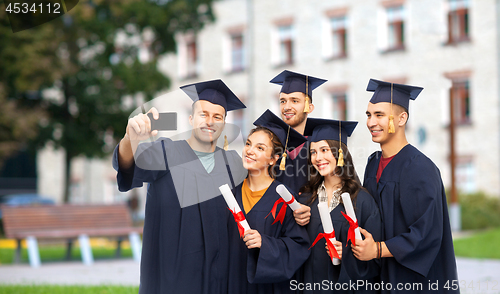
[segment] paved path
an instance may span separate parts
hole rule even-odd
[[[98,285],[102,284],[119,285],[139,285],[139,264],[131,259],[122,259],[120,260],[96,260],[93,265],[87,266],[82,263],[77,261],[50,263],[42,263],[41,267],[37,268],[31,268],[28,264],[14,265],[0,265],[0,284],[49,284],[72,285]]]
[[[130,259],[123,259],[121,260],[98,260],[91,266],[86,266],[77,261],[66,262],[48,263],[42,264],[41,268],[31,268],[28,264],[16,265],[0,265],[0,284],[46,284],[97,285],[102,284],[125,285],[139,285],[139,264]],[[496,293],[500,294],[500,260],[483,260],[464,258],[457,258],[457,262],[460,284],[462,293]]]

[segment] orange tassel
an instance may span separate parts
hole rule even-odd
[[[395,117],[391,114],[389,117],[389,128],[388,133],[395,133],[394,118]]]
[[[228,142],[226,134],[224,137],[224,144],[223,148],[226,152],[228,149]]]
[[[339,148],[339,154],[337,164],[337,166],[343,166],[344,164],[344,159],[343,152],[342,148]]]
[[[309,97],[306,96],[305,100],[305,104],[304,111],[305,113],[309,113],[310,112],[309,101]]]
[[[286,151],[285,151],[282,156],[282,157],[279,168],[281,170],[285,170],[286,161],[286,157],[287,157]]]

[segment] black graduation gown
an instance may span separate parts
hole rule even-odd
[[[298,194],[300,188],[306,184],[308,179],[309,172],[308,168],[308,161],[309,143],[310,142],[306,141],[296,157],[292,160],[288,155],[286,159],[285,170],[279,170],[279,163],[281,162],[281,158],[279,159],[274,171],[276,176],[276,180],[284,184],[290,188],[290,192]]]
[[[229,293],[233,294],[268,293],[293,293],[290,289],[290,280],[292,276],[308,257],[309,240],[305,228],[299,226],[295,221],[292,210],[288,207],[283,223],[278,222],[273,225],[274,219],[272,215],[267,216],[275,203],[280,197],[275,188],[281,183],[274,180],[266,192],[247,214],[243,211],[251,229],[257,230],[261,234],[262,244],[260,249],[248,249],[239,236],[236,224],[231,216],[232,220],[230,262]],[[243,210],[242,197],[242,184],[232,190],[239,205]],[[278,206],[278,212],[281,207],[282,204]]]
[[[355,258],[352,252],[350,244],[346,247],[349,224],[340,211],[346,213],[343,204],[340,204],[330,212],[330,214],[335,231],[336,239],[344,244],[341,264],[334,266],[325,249],[326,239],[321,239],[314,247],[310,249],[311,255],[301,268],[297,276],[300,283],[304,283],[304,291],[298,291],[301,293],[315,293],[321,290],[328,291],[336,288],[330,284],[330,282],[340,284],[336,287],[345,287],[342,293],[378,293],[378,291],[370,291],[359,283],[359,288],[357,280],[362,280],[373,284],[379,282],[378,276],[380,271],[379,260],[361,261]],[[354,207],[359,226],[369,231],[373,236],[374,240],[379,241],[381,236],[381,229],[382,225],[378,207],[375,202],[372,196],[367,193],[363,188],[358,193]],[[301,203],[311,206],[311,218],[309,223],[305,226],[309,235],[311,242],[313,242],[319,233],[324,233],[318,208],[318,198],[311,204],[308,203],[311,196],[311,193],[304,193],[299,199]],[[315,289],[313,283],[318,283]],[[350,287],[353,283],[357,287]]]
[[[146,204],[141,263],[140,294],[189,293],[227,293],[229,236],[228,231],[228,213],[227,206],[222,196],[217,197],[192,205],[181,208],[182,197],[178,198],[178,194],[194,193],[210,187],[198,185],[197,179],[205,185],[208,179],[216,185],[228,183],[226,166],[220,148],[215,151],[215,165],[213,171],[208,174],[195,154],[186,141],[173,141],[163,138],[152,143],[142,145],[150,148],[142,148],[143,153],[135,161],[144,167],[149,163],[152,170],[146,170],[136,165],[128,171],[118,170],[118,146],[115,150],[113,165],[118,172],[117,179],[120,192],[142,186],[144,181],[149,183]],[[241,182],[244,178],[244,170],[239,156],[233,151],[225,152],[236,183]],[[170,167],[174,168],[178,179],[186,178],[183,183],[175,185]]]
[[[414,147],[408,144],[391,160],[384,170],[377,185],[376,175],[381,155],[380,151],[373,153],[369,158],[365,172],[364,185],[374,197],[379,205],[383,223],[383,238],[394,258],[383,258],[381,266],[381,280],[386,283],[390,282],[394,289],[397,283],[422,283],[422,292],[427,293],[459,292],[457,287],[456,291],[452,291],[454,282],[458,285],[456,265],[445,192],[440,173],[438,169],[432,161]],[[439,287],[438,291],[428,288],[437,281]],[[397,289],[385,292],[398,293]]]

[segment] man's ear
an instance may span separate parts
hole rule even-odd
[[[404,111],[400,113],[398,117],[399,117],[398,125],[401,127],[405,125],[407,123],[408,117],[408,113],[405,111]]]
[[[193,125],[193,117],[191,114],[189,117],[189,123],[192,127]]]
[[[314,109],[314,105],[315,104],[309,103],[309,110],[308,114],[311,113]]]

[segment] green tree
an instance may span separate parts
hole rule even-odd
[[[66,185],[64,201],[69,201],[69,176],[71,160],[77,156],[101,157],[110,153],[115,144],[123,135],[123,130],[129,114],[138,104],[126,105],[124,98],[142,95],[147,102],[159,91],[169,87],[169,79],[157,70],[157,60],[162,54],[175,51],[174,33],[182,31],[199,30],[205,22],[213,21],[211,6],[211,0],[174,0],[156,1],[134,0],[115,1],[109,0],[95,1],[80,1],[78,5],[64,16],[41,26],[27,31],[32,39],[37,30],[48,30],[50,36],[40,42],[53,50],[42,55],[52,62],[47,65],[51,72],[39,73],[44,77],[39,84],[30,89],[40,91],[50,86],[61,94],[39,100],[38,106],[46,112],[48,118],[41,121],[37,138],[34,142],[37,148],[43,147],[48,141],[52,141],[56,147],[64,148],[66,155]],[[19,96],[14,85],[8,96]],[[148,58],[139,58],[139,53],[145,53]],[[12,38],[17,38],[20,33],[13,34]],[[119,42],[120,37],[125,38],[125,42]],[[34,42],[31,46],[38,47],[38,43]],[[30,70],[23,66],[19,66],[25,70]]]

